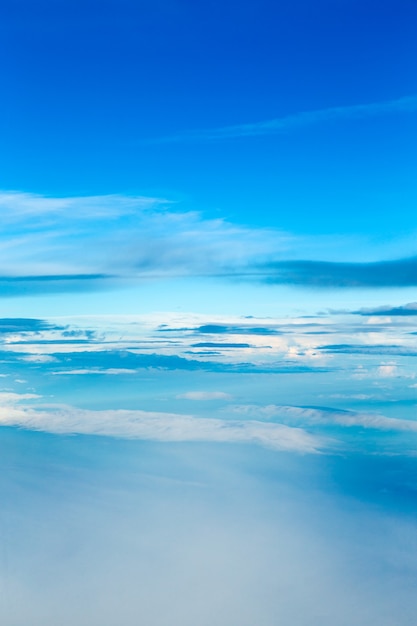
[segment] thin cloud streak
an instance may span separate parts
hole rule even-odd
[[[325,122],[329,122],[346,119],[360,119],[382,115],[400,113],[413,113],[417,111],[417,94],[393,100],[347,106],[332,107],[310,111],[305,111],[265,121],[252,123],[235,125],[203,130],[190,131],[175,135],[149,141],[148,143],[174,143],[186,141],[211,141],[276,134],[290,130]]]

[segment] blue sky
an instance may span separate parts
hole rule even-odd
[[[132,1],[4,0],[0,10],[1,87],[0,210],[0,499],[0,617],[7,626],[92,626],[137,625],[299,626],[412,625],[417,607],[413,585],[416,577],[417,236],[415,179],[417,126],[416,7],[413,1],[319,0],[196,3],[185,0]]]

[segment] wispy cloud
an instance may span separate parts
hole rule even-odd
[[[124,280],[138,280],[176,276],[230,274],[257,259],[265,259],[278,251],[290,250],[292,237],[273,229],[260,228],[256,229],[234,224],[223,219],[211,219],[196,211],[182,211],[168,207],[166,201],[151,198],[115,196],[103,196],[79,198],[53,198],[25,193],[0,193],[0,208],[2,212],[2,231],[0,235],[0,264],[2,268],[0,279],[0,293],[4,294],[81,290],[89,283],[88,287],[111,286]]]
[[[346,119],[360,119],[382,115],[412,113],[417,112],[417,94],[412,96],[386,101],[334,107],[301,112],[264,121],[202,130],[189,131],[154,140],[155,143],[173,143],[187,141],[217,141],[245,137],[252,137],[266,135],[273,135],[303,127]]]
[[[142,211],[150,210],[173,203],[163,198],[136,196],[130,196],[115,194],[92,196],[81,196],[61,197],[45,196],[38,194],[15,191],[1,191],[0,196],[0,208],[3,221],[15,222],[32,220],[32,223],[46,222],[50,223],[56,220],[80,220],[91,221],[107,219],[115,219]]]
[[[327,445],[326,439],[311,434],[303,429],[251,420],[223,420],[211,418],[197,418],[191,415],[135,410],[86,410],[66,405],[48,406],[30,406],[25,401],[38,398],[31,394],[21,395],[8,393],[0,394],[0,424],[60,434],[74,433],[170,442],[198,442],[253,443],[277,450],[305,453],[317,453]]]
[[[230,280],[329,288],[364,287],[408,287],[417,285],[417,256],[379,261],[382,252],[368,247],[372,254],[370,262],[354,262],[354,252],[358,247],[350,240],[337,240],[337,245],[329,238],[317,236],[313,238],[299,237],[271,228],[250,227],[232,223],[224,219],[211,219],[196,211],[183,211],[166,206],[162,200],[116,196],[99,196],[91,198],[48,198],[30,194],[0,193],[0,206],[3,218],[0,236],[0,295],[80,291],[129,285],[133,282],[181,277],[213,277]],[[270,329],[248,327],[249,334],[268,334]],[[217,327],[217,334],[233,331]]]

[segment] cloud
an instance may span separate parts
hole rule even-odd
[[[388,344],[375,344],[371,345],[363,344],[330,344],[325,346],[318,346],[316,349],[326,353],[352,354],[375,355],[415,356],[417,356],[417,347],[409,346],[411,347]]]
[[[213,392],[205,391],[191,391],[175,396],[179,399],[183,399],[200,401],[215,400],[229,400],[233,397],[229,394],[224,392],[215,391]]]
[[[30,318],[0,318],[0,333],[3,334],[29,332],[38,332],[46,330],[62,330],[63,326],[57,326],[45,320]]]
[[[99,350],[85,351],[84,350],[77,352],[65,352],[65,370],[61,372],[67,374],[73,372],[86,374],[87,373],[99,373],[108,372],[144,369],[179,370],[186,370],[190,371],[199,370],[217,370],[222,371],[226,368],[221,364],[194,360],[175,355],[169,355],[153,353],[138,353],[127,350]],[[54,368],[55,373],[61,373],[55,366]],[[58,358],[58,353],[53,355]]]
[[[2,268],[0,279],[0,294],[32,293],[79,290],[114,286],[124,281],[177,276],[230,274],[250,263],[289,248],[290,236],[273,229],[262,228],[254,229],[233,224],[222,219],[209,219],[197,211],[181,211],[162,200],[119,196],[102,196],[79,198],[50,198],[28,193],[0,193],[0,207],[2,211],[2,230],[0,234],[0,264]]]
[[[349,119],[360,119],[390,114],[396,114],[413,113],[417,111],[417,95],[386,101],[364,104],[334,107],[297,113],[265,121],[203,130],[190,131],[167,137],[154,140],[152,143],[173,143],[187,141],[216,141],[236,138],[269,135],[274,135],[304,127],[312,126],[317,124]]]
[[[398,367],[396,363],[394,362],[391,362],[387,363],[382,363],[377,369],[377,376],[385,378],[394,377],[398,376]]]
[[[232,335],[236,334],[241,335],[274,335],[281,334],[281,331],[265,326],[260,327],[260,326],[255,327],[250,325],[232,325],[210,324],[205,324],[195,328],[176,329],[172,328],[160,328],[159,331],[176,331],[181,330],[188,331],[192,331],[196,334],[228,334]]]
[[[264,273],[260,272],[259,279],[271,284],[287,284],[307,286],[318,288],[364,288],[403,287],[417,286],[417,257],[410,258],[362,263],[306,260],[294,260],[271,263],[264,267]]]
[[[223,219],[211,219],[196,211],[182,211],[158,199],[112,195],[80,198],[51,198],[25,193],[0,193],[0,207],[3,211],[0,238],[0,296],[83,291],[97,289],[110,289],[143,281],[181,277],[214,277],[231,280],[330,288],[361,287],[404,287],[417,285],[417,257],[366,263],[326,260],[300,260],[301,255],[325,258],[330,254],[349,259],[357,246],[344,240],[336,244],[327,237],[296,237],[272,228],[252,228],[231,223]],[[247,330],[253,334],[272,334],[271,329],[241,325],[234,330],[209,325],[200,332],[242,332]]]
[[[385,431],[394,431],[417,432],[417,421],[387,417],[382,415],[372,413],[358,412],[322,407],[281,406],[272,404],[267,406],[249,405],[236,405],[232,410],[236,413],[242,414],[253,417],[268,419],[277,419],[292,422],[296,421],[305,424],[324,424],[348,427],[360,427]]]
[[[134,214],[138,211],[150,210],[158,206],[171,204],[168,200],[160,198],[118,195],[58,197],[45,196],[38,194],[13,191],[1,191],[0,196],[0,208],[3,221],[15,223],[22,221],[26,222],[50,224],[57,221],[66,220],[72,221],[76,220],[91,221],[114,220],[121,217]]]
[[[319,453],[327,444],[325,439],[310,434],[303,429],[251,420],[223,420],[211,418],[197,418],[191,415],[135,410],[93,410],[81,409],[66,405],[46,405],[33,407],[25,404],[25,400],[38,397],[32,394],[0,394],[0,424],[59,434],[84,434],[169,442],[198,442],[253,443],[277,450],[305,453]]]
[[[56,371],[52,372],[53,375],[137,375],[138,371],[134,369],[120,368],[114,368],[102,369],[94,368],[92,369],[79,369]]]
[[[57,275],[40,275],[0,276],[0,296],[20,296],[30,294],[73,292],[91,291],[108,287],[120,281],[114,276],[103,274],[61,274]]]
[[[356,311],[351,312],[362,316],[385,316],[389,317],[394,316],[417,316],[417,302],[414,302],[399,306],[391,306],[387,305],[374,308],[363,308]]]

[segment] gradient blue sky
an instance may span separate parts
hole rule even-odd
[[[192,2],[188,0],[2,0],[0,11],[1,146],[0,151],[0,621],[8,626],[137,626],[277,626],[412,626],[416,615],[417,273],[416,167],[417,113],[417,6],[414,1],[327,0]]]

